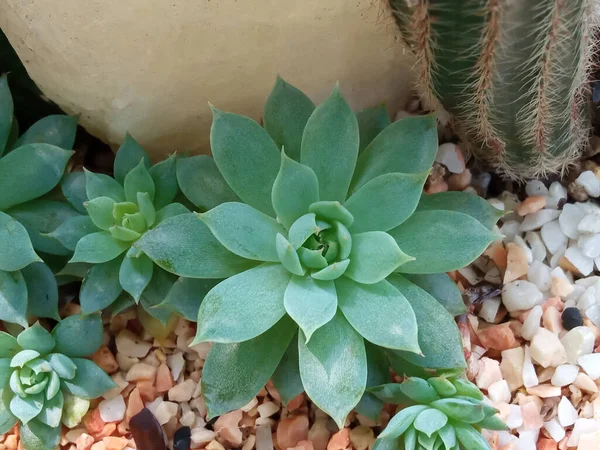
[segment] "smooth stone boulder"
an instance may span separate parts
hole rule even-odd
[[[390,11],[384,9],[384,2],[336,0],[264,0],[258,1],[214,0],[151,2],[146,0],[38,1],[7,0],[0,3],[0,26],[14,47],[30,75],[45,94],[70,114],[80,114],[80,122],[88,131],[116,147],[129,131],[157,160],[174,151],[208,152],[210,126],[212,118],[209,101],[222,110],[244,114],[258,121],[277,74],[306,93],[316,102],[326,99],[339,79],[342,92],[355,111],[387,101],[390,110],[395,112],[407,102],[413,85],[411,68],[414,60],[400,43],[400,35]]]

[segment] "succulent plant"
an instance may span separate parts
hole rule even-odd
[[[15,424],[19,424],[21,441],[26,450],[55,449],[59,444],[61,433],[61,423],[68,427],[75,427],[89,409],[89,399],[96,398],[115,386],[111,378],[91,360],[85,358],[96,351],[103,343],[103,329],[100,314],[86,316],[73,315],[63,320],[50,332],[37,323],[21,332],[16,338],[0,331],[0,434],[7,433]]]
[[[375,443],[374,450],[394,450],[398,449],[409,450],[492,450],[480,433],[480,429],[507,430],[506,426],[497,415],[497,410],[484,401],[484,396],[474,384],[466,380],[454,377],[433,377],[426,379],[411,377],[398,384],[387,384],[371,388],[373,394],[386,403],[412,405],[403,408],[392,418]]]
[[[166,219],[175,215],[189,213],[187,208],[174,200],[178,192],[174,155],[152,167],[147,154],[129,134],[117,152],[114,163],[114,177],[88,171],[71,173],[62,186],[66,199],[75,207],[88,213],[67,220],[48,235],[59,242],[74,253],[69,263],[60,274],[81,275],[83,280],[79,298],[83,313],[87,314],[102,310],[110,306],[116,312],[136,303],[141,304],[147,313],[166,324],[172,312],[164,308],[152,308],[164,299],[176,277],[156,266],[146,255],[133,245],[139,239]]]
[[[438,109],[439,102],[458,119],[459,130],[475,155],[491,163],[496,170],[516,179],[537,177],[564,171],[587,146],[589,121],[588,83],[594,47],[597,43],[592,31],[598,16],[592,9],[594,2],[590,0],[555,1],[441,0],[389,0],[403,37],[418,58],[418,81],[428,108]]]
[[[431,116],[411,117],[386,126],[390,121],[365,120],[374,111],[359,114],[360,122],[348,106],[337,85],[330,97],[317,108],[302,92],[279,78],[264,110],[264,129],[249,118],[215,109],[210,142],[214,160],[206,159],[197,169],[179,177],[180,185],[190,185],[192,179],[210,179],[196,195],[214,203],[212,209],[198,214],[183,214],[166,220],[133,245],[166,270],[182,277],[221,281],[207,293],[199,309],[196,342],[216,342],[205,364],[202,383],[209,413],[212,417],[247,404],[273,375],[286,400],[304,390],[315,403],[342,425],[348,412],[361,400],[368,382],[368,348],[387,349],[426,367],[445,367],[437,361],[447,341],[455,343],[459,336],[451,315],[425,291],[409,280],[410,276],[426,285],[432,281],[423,274],[441,273],[461,267],[475,259],[496,236],[489,230],[500,216],[486,201],[465,192],[422,197],[422,189],[437,149],[436,120]],[[465,362],[459,345],[459,355],[449,366],[461,366]],[[409,273],[409,279],[393,272]],[[418,300],[418,311],[411,306]]]
[[[41,260],[47,254],[68,254],[68,250],[43,234],[59,224],[63,219],[79,214],[74,209],[46,195],[59,183],[71,155],[76,131],[77,118],[63,115],[49,116],[35,123],[19,137],[19,127],[13,112],[13,102],[5,75],[0,80],[0,304],[0,319],[27,327],[27,316],[58,318],[58,295],[57,286],[53,273]]]

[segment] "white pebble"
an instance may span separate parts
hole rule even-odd
[[[529,244],[532,252],[533,260],[542,262],[546,259],[547,253],[546,247],[541,238],[539,233],[531,231],[526,233],[525,237],[525,241]]]
[[[600,376],[600,353],[594,353],[590,354],[583,355],[578,358],[578,363],[592,380],[597,380]]]
[[[567,362],[567,352],[557,335],[544,328],[539,328],[536,334],[531,341],[530,347],[529,351],[530,351],[531,358],[544,368],[551,367],[556,367]]]
[[[501,302],[501,297],[495,297],[486,299],[482,302],[482,305],[480,310],[479,315],[482,319],[489,323],[493,323],[496,316],[498,312]]]
[[[537,375],[531,359],[529,347],[525,345],[524,350],[524,358],[522,371],[523,385],[527,388],[537,386],[539,383]]]
[[[597,285],[592,285],[585,290],[577,299],[577,306],[582,312],[587,310],[594,306],[598,303],[598,294],[599,294]]]
[[[588,327],[582,326],[574,328],[562,337],[561,341],[567,353],[567,362],[571,364],[577,364],[580,357],[592,353],[594,349],[595,335]]]
[[[593,258],[600,256],[600,234],[583,234],[578,238],[577,245],[581,251],[586,257]]]
[[[506,380],[502,380],[492,383],[488,388],[488,395],[490,399],[495,403],[499,403],[503,402],[505,403],[509,403],[511,399],[510,389]]]
[[[541,228],[545,224],[559,217],[560,212],[556,210],[547,209],[543,209],[532,214],[528,214],[520,225],[519,230],[523,232],[535,230]]]
[[[567,195],[568,193],[567,188],[563,186],[560,182],[556,181],[550,185],[549,190],[549,195],[553,197],[563,199],[567,199]]]
[[[102,420],[107,423],[112,422],[118,422],[122,420],[125,414],[126,410],[126,405],[124,399],[122,395],[119,395],[113,398],[104,400],[99,403],[98,407]]]
[[[539,261],[534,260],[529,267],[528,272],[528,280],[534,283],[540,291],[545,292],[550,290],[552,281],[551,270],[548,266]]]
[[[173,380],[177,381],[185,365],[185,361],[181,352],[177,352],[168,356],[167,357],[167,364],[171,370],[171,375],[172,373]]]
[[[517,429],[523,425],[523,419],[520,405],[514,405],[510,404],[509,407],[509,413],[507,417],[505,422],[509,429]]]
[[[492,206],[501,211],[503,211],[505,210],[505,206],[503,202],[500,199],[496,198],[491,198],[487,200]]]
[[[600,196],[600,182],[593,172],[588,170],[581,173],[577,179],[575,180],[575,184],[579,185],[585,189],[589,196],[596,198]]]
[[[580,205],[582,204],[574,204],[566,203],[559,217],[559,222],[562,232],[571,239],[577,239],[579,236],[578,226],[581,221],[587,214],[585,210]]]
[[[535,334],[536,334],[540,327],[540,323],[543,313],[542,307],[540,305],[536,305],[530,312],[528,316],[524,322],[521,331],[521,336],[528,341],[532,339]]]
[[[574,382],[579,372],[579,367],[575,365],[568,364],[564,364],[557,367],[551,379],[551,384],[560,387],[568,385]]]
[[[545,196],[549,195],[549,190],[544,184],[544,183],[538,180],[532,180],[526,184],[525,189],[527,196]]]
[[[551,438],[556,442],[559,442],[565,437],[566,433],[563,427],[559,423],[557,417],[547,422],[544,423],[544,428],[548,433]]]
[[[520,223],[516,221],[512,220],[505,221],[500,229],[500,233],[506,237],[505,241],[509,242],[512,241],[519,232]]]
[[[564,255],[565,251],[566,251],[566,247],[562,247],[558,252],[553,255],[552,256],[550,260],[550,267],[554,269],[555,268],[559,265],[560,261]]]
[[[502,292],[502,301],[507,310],[510,312],[521,310],[527,310],[538,304],[542,304],[544,300],[543,295],[536,285],[528,281],[521,280],[517,280],[504,285]]]
[[[577,410],[573,406],[571,402],[567,398],[563,396],[560,401],[558,408],[558,421],[563,427],[567,427],[573,425],[577,421],[578,417]]]
[[[582,233],[600,233],[600,214],[593,213],[587,215],[580,221],[578,225],[577,230]]]
[[[465,163],[464,158],[460,149],[456,144],[450,143],[444,143],[438,147],[438,151],[436,156],[435,161],[446,166],[449,172],[458,174],[463,172],[465,169]]]
[[[577,447],[579,444],[579,440],[582,435],[595,432],[600,430],[600,420],[593,419],[579,418],[575,423],[575,425],[567,444],[568,447]]]
[[[585,310],[585,313],[586,317],[590,319],[595,326],[600,327],[600,305],[595,305]]]
[[[583,254],[580,248],[576,247],[569,247],[565,252],[565,258],[569,260],[579,271],[582,275],[586,276],[590,274],[593,270],[594,263],[593,259],[588,257]]]
[[[546,247],[551,254],[555,254],[562,248],[567,246],[568,242],[567,236],[563,233],[559,224],[558,220],[554,220],[543,225],[540,232],[543,241]]]

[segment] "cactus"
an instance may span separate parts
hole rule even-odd
[[[426,108],[439,110],[442,106],[454,115],[458,133],[470,152],[493,166],[499,173],[514,179],[544,177],[552,173],[564,173],[587,146],[589,132],[588,79],[595,42],[592,30],[596,25],[598,0],[389,0],[403,38],[417,56],[418,83]]]

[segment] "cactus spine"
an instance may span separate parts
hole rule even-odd
[[[589,73],[595,42],[592,32],[596,25],[599,0],[389,0],[404,39],[417,56],[418,85],[428,109],[439,109],[440,104],[455,116],[461,137],[475,155],[492,164],[497,171],[513,179],[543,177],[552,173],[563,173],[584,150],[588,142],[589,118],[588,97]]]

